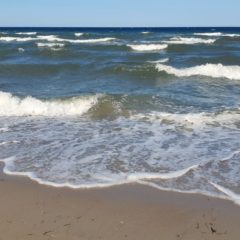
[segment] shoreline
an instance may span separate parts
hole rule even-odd
[[[238,240],[240,233],[239,225],[240,219],[240,208],[236,205],[228,200],[224,200],[210,197],[198,194],[189,194],[163,191],[138,184],[130,184],[98,189],[82,189],[56,188],[49,186],[41,185],[25,177],[19,176],[11,176],[4,174],[2,170],[4,164],[0,164],[0,230],[1,234],[0,239],[71,239],[107,239],[111,240],[130,239],[142,240],[167,239],[190,239],[219,239]]]

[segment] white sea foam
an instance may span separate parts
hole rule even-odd
[[[14,41],[21,42],[30,41],[41,40],[51,42],[61,42],[78,43],[94,43],[112,41],[116,39],[117,38],[111,38],[107,37],[105,38],[87,39],[70,39],[60,38],[54,35],[47,35],[43,36],[37,36],[33,38],[34,37],[8,37],[10,36],[4,37],[0,37],[0,41],[10,42]]]
[[[63,40],[55,35],[41,35],[36,37],[38,38],[36,39],[45,40],[51,42],[55,41],[59,41]]]
[[[36,32],[19,32],[15,34],[19,35],[35,35],[38,33]]]
[[[41,48],[50,47],[50,48],[59,47],[64,47],[64,44],[62,43],[37,43],[37,46]]]
[[[12,37],[6,36],[8,37],[0,37],[0,41],[10,42],[15,41],[19,42],[34,41],[35,39],[36,38],[28,37]]]
[[[91,176],[96,180],[104,180],[105,183],[96,182],[94,183],[72,184],[67,182],[63,183],[59,183],[53,182],[46,180],[44,180],[36,176],[35,172],[23,172],[13,171],[14,165],[17,157],[13,156],[4,159],[0,159],[0,162],[3,162],[5,165],[4,170],[3,168],[5,174],[19,176],[25,176],[39,183],[40,184],[47,185],[55,187],[66,187],[75,189],[96,188],[108,187],[113,186],[126,184],[133,183],[140,183],[146,180],[157,179],[161,179],[165,180],[178,178],[186,174],[190,171],[195,169],[199,166],[196,165],[180,170],[172,172],[159,174],[147,173],[126,174],[122,173],[116,174],[110,174],[110,173],[106,175],[102,174],[95,174],[95,176]],[[11,143],[18,143],[17,141]]]
[[[195,44],[212,44],[217,40],[215,39],[210,39],[194,38],[178,37],[174,37],[172,38],[168,41],[164,41],[165,43],[172,44],[184,44],[188,45]]]
[[[83,33],[75,33],[74,35],[77,37],[79,37],[85,34]]]
[[[225,78],[233,80],[240,80],[240,66],[225,66],[221,64],[208,64],[187,68],[178,69],[171,66],[169,66],[161,64],[157,64],[156,67],[158,71],[163,71],[169,74],[171,74],[180,77],[184,77],[197,76],[197,75],[201,76],[205,76],[215,78]]]
[[[231,200],[237,204],[240,205],[240,194],[237,194],[230,190],[224,187],[212,182],[210,182],[213,186],[221,192],[222,192],[228,196],[230,200]]]
[[[230,34],[218,32],[213,32],[215,33],[194,33],[194,35],[199,36],[208,36],[219,37],[223,36],[221,37],[240,37],[240,34]]]
[[[178,113],[178,114],[171,113],[157,112],[152,112],[147,114],[134,114],[130,117],[133,119],[146,119],[152,122],[160,122],[162,123],[166,121],[166,123],[171,123],[177,126],[179,125],[193,128],[197,129],[208,126],[208,125],[217,123],[220,125],[229,127],[236,122],[237,122],[240,116],[240,112],[237,111],[233,112],[224,111],[218,114],[202,112],[200,113],[190,113],[182,114]],[[236,155],[237,151],[233,153]],[[221,160],[224,162],[225,158]],[[227,158],[231,157],[231,155]]]
[[[18,48],[19,53],[20,52],[24,52],[25,51],[24,48]]]
[[[8,145],[11,144],[18,143],[18,141],[13,140],[15,141],[10,141],[0,142],[0,146]]]
[[[150,63],[155,63],[153,64],[160,63],[165,63],[169,61],[169,58],[162,58],[164,59],[160,59],[155,61],[147,61]]]
[[[195,169],[199,166],[198,165],[194,165],[194,166],[189,167],[185,169],[172,172],[166,173],[142,173],[130,174],[127,178],[128,180],[133,181],[143,180],[152,179],[162,179],[164,180],[178,178],[184,175],[190,171]]]
[[[4,127],[0,128],[0,133],[7,132],[9,130],[8,127]]]
[[[152,32],[147,31],[143,31],[142,34],[150,34]]]
[[[93,96],[77,98],[73,98],[65,101],[61,100],[47,101],[40,100],[32,97],[28,97],[21,99],[12,95],[12,94],[4,92],[0,92],[0,116],[66,116],[81,115],[87,112],[93,105],[97,103],[98,96]]]
[[[166,44],[133,44],[135,45],[130,44],[128,45],[127,46],[136,51],[152,51],[163,50],[167,48],[169,46]]]
[[[40,36],[36,37],[39,39],[44,40],[51,42],[61,42],[78,43],[94,43],[103,42],[112,41],[116,39],[114,38],[106,38],[108,37],[104,38],[90,39],[70,39],[60,38],[54,35],[50,35],[46,36]]]
[[[211,33],[194,33],[194,35],[199,36],[220,36],[223,34],[220,32],[213,32]]]

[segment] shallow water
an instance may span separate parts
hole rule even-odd
[[[57,186],[68,186],[76,188],[101,187],[132,182],[137,182],[159,188],[187,192],[198,192],[219,197],[229,198],[238,203],[240,202],[240,140],[240,28],[222,28],[218,29],[204,28],[183,28],[181,29],[0,29],[0,160],[6,163],[5,172],[12,174],[24,174],[42,183]]]

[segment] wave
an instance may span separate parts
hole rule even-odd
[[[81,115],[87,112],[91,107],[97,103],[99,96],[97,95],[92,96],[80,97],[76,98],[76,97],[66,100],[57,100],[47,101],[41,100],[31,97],[26,97],[22,99],[13,95],[9,93],[4,92],[0,92],[0,116],[59,116],[70,116]]]
[[[74,39],[68,39],[60,38],[54,35],[49,35],[47,36],[40,36],[36,37],[39,39],[44,40],[51,42],[61,42],[78,43],[94,43],[103,42],[112,41],[116,39],[117,38],[110,38],[106,37],[106,38],[88,39],[80,39],[82,40],[76,39],[78,40]]]
[[[142,44],[136,45],[138,44],[132,45],[128,44],[130,45],[127,45],[127,46],[136,51],[150,51],[163,50],[167,48],[169,46],[166,44]]]
[[[173,38],[172,38],[168,41],[164,41],[165,43],[172,44],[212,44],[217,40],[215,39],[209,39],[195,38],[191,38],[179,37],[175,37]]]
[[[213,36],[217,37],[221,37],[219,36],[226,37],[240,37],[240,34],[227,34],[219,32],[214,32],[216,33],[194,33],[194,35],[201,36],[211,36],[215,37]]]
[[[77,37],[79,37],[85,34],[83,33],[75,33],[74,35]]]
[[[42,46],[42,48],[47,47],[51,47],[49,48],[56,47],[62,47],[66,46],[62,43],[37,43],[37,46],[41,48]]]
[[[196,75],[217,78],[225,78],[233,80],[240,80],[240,66],[225,66],[221,64],[208,64],[187,68],[178,69],[171,66],[169,66],[161,64],[157,64],[156,67],[157,70],[166,72],[166,73],[174,75],[178,77],[183,77],[198,76]]]
[[[15,34],[19,35],[35,35],[38,33],[36,32],[19,32]]]
[[[169,61],[169,58],[162,58],[164,59],[160,59],[155,61],[147,61],[150,63],[156,63],[154,64],[159,63],[165,63]]]
[[[152,32],[146,31],[144,31],[140,33],[144,34],[150,34]]]
[[[20,52],[24,52],[26,50],[23,48],[18,48],[19,53]]]
[[[201,36],[220,36],[223,34],[220,32],[214,32],[212,33],[194,33],[194,35]]]
[[[38,36],[34,38],[32,37],[0,37],[0,41],[4,41],[8,42],[15,41],[19,42],[32,41],[41,40],[51,42],[61,42],[78,43],[94,43],[112,41],[116,39],[117,38],[107,38],[89,39],[81,39],[83,40],[77,39],[68,39],[60,38],[54,35],[48,35],[46,36]]]
[[[7,36],[9,37],[0,37],[0,41],[10,42],[15,41],[20,42],[33,41],[37,38],[27,37],[23,38],[19,37],[11,37]]]

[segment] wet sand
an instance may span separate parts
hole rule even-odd
[[[240,240],[240,207],[228,201],[217,199],[195,194],[185,194],[162,191],[145,186],[134,184],[114,187],[103,189],[77,190],[62,188],[56,188],[40,185],[24,177],[19,177],[7,176],[2,173],[2,165],[1,163],[0,184],[0,240],[26,240],[31,239],[38,240],[42,239],[77,240],[94,239],[113,240],[127,239],[136,240],[205,240],[211,239]]]

